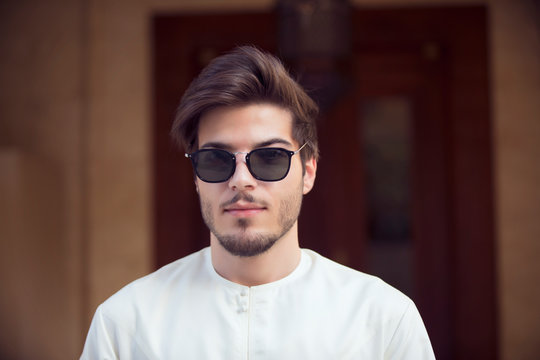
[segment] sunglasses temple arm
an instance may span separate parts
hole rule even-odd
[[[307,144],[307,142],[303,144],[298,150],[294,151],[294,155],[295,154],[301,151]]]

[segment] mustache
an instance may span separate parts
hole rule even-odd
[[[234,197],[220,205],[221,209],[234,204],[242,200],[249,203],[255,203],[262,206],[266,207],[266,203],[262,201],[258,201],[256,198],[251,195],[247,193],[237,193]]]

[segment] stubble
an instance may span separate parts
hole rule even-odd
[[[201,209],[203,219],[210,231],[216,238],[224,249],[233,255],[241,257],[252,257],[257,256],[266,252],[276,244],[283,236],[289,232],[296,222],[300,213],[301,205],[303,196],[301,189],[291,194],[289,198],[281,200],[279,205],[278,220],[278,230],[274,232],[256,232],[251,229],[252,220],[248,218],[241,218],[236,220],[236,224],[237,228],[234,234],[229,234],[221,233],[216,227],[211,202],[200,197]],[[250,194],[240,193],[227,203],[233,203],[237,201],[242,200],[249,202],[257,202]]]

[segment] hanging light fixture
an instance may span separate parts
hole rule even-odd
[[[292,67],[297,74],[302,85],[309,89],[311,94],[320,106],[323,112],[333,107],[347,90],[349,82],[346,69],[351,47],[351,32],[350,19],[351,8],[346,0],[278,0],[279,34],[279,53]]]
[[[350,49],[350,6],[346,0],[278,0],[279,26],[279,43],[282,56],[289,59],[310,58],[338,58],[346,56]]]

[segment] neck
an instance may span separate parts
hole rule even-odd
[[[269,250],[262,254],[250,257],[242,257],[231,254],[223,248],[213,234],[211,234],[211,247],[212,263],[217,273],[228,280],[246,286],[254,286],[273,282],[283,278],[290,274],[298,266],[301,254],[298,242],[297,227],[296,223],[290,230],[290,231],[277,241]]]

